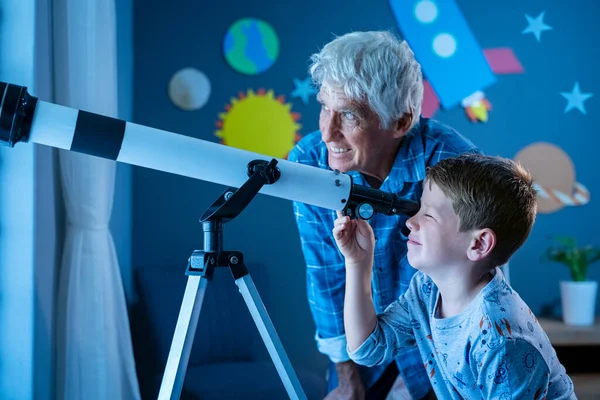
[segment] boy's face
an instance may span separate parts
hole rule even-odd
[[[459,232],[460,221],[453,209],[451,200],[445,196],[441,189],[430,181],[426,181],[421,199],[421,206],[419,212],[408,220],[406,224],[411,231],[408,242],[408,260],[413,267],[426,273],[437,270],[446,268],[452,265],[457,265],[468,261],[467,252],[471,236],[469,232]]]

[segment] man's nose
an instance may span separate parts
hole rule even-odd
[[[340,127],[338,123],[335,115],[333,115],[325,121],[324,121],[322,129],[321,127],[322,137],[323,142],[329,142],[337,138],[340,134]]]

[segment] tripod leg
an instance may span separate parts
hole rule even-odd
[[[198,319],[202,305],[208,281],[206,278],[196,275],[189,275],[176,327],[160,389],[158,400],[178,400],[180,397],[191,350],[197,326]]]
[[[278,372],[283,383],[290,398],[294,400],[298,399],[307,400],[306,396],[276,331],[256,288],[249,274],[234,280],[237,286],[244,299]]]

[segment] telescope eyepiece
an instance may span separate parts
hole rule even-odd
[[[402,199],[393,193],[385,192],[365,186],[352,184],[352,188],[349,199],[342,213],[353,218],[359,218],[367,220],[371,218],[377,213],[388,215],[399,215],[412,216],[417,213],[420,207],[419,202],[407,199]]]

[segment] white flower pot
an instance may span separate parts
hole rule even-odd
[[[566,325],[579,326],[588,326],[593,325],[595,317],[595,310],[598,282],[594,281],[585,281],[581,282],[569,281],[561,281],[560,285],[561,301],[562,305],[563,321]]]

